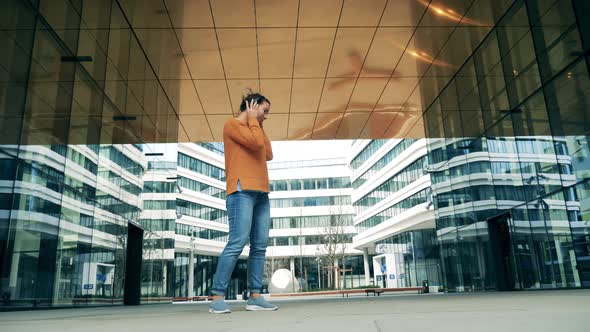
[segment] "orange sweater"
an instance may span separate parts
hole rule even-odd
[[[242,190],[251,190],[269,192],[269,182],[267,166],[266,162],[273,159],[272,149],[270,142],[263,130],[256,119],[250,119],[247,124],[237,119],[233,118],[225,122],[223,134],[226,178],[226,194],[229,195],[237,191],[237,184],[239,180]]]

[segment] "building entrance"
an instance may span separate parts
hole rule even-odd
[[[514,290],[514,271],[512,271],[512,255],[509,224],[510,214],[504,214],[487,220],[489,235],[489,243],[493,257],[492,262],[496,277],[496,289],[499,291],[509,291]]]

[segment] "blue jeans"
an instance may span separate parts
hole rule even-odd
[[[256,191],[238,191],[226,197],[226,204],[229,222],[229,239],[219,259],[213,281],[211,293],[215,295],[225,296],[226,290],[236,263],[246,243],[250,239],[250,248],[248,262],[248,287],[251,293],[260,293],[262,288],[262,279],[264,268],[266,250],[269,236],[270,220],[270,206],[268,193]]]

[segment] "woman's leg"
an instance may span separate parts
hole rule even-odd
[[[253,210],[253,219],[250,234],[250,249],[248,263],[248,287],[251,294],[260,294],[262,287],[262,279],[264,270],[266,249],[268,243],[270,223],[271,223],[269,198],[267,193],[260,193]]]
[[[248,239],[251,229],[253,217],[253,211],[257,195],[256,193],[243,191],[234,193],[228,196],[226,200],[226,204],[229,223],[229,239],[219,259],[213,281],[211,295],[224,297],[230,279],[236,263]]]

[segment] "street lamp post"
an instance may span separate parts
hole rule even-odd
[[[188,270],[189,268],[188,275],[188,297],[191,298],[195,296],[194,293],[194,243],[195,239],[194,234],[191,233],[190,244],[189,261]]]
[[[314,256],[316,256],[317,267],[318,281],[318,288],[321,289],[321,278],[320,263],[320,259],[321,261],[319,246],[316,246],[316,250],[314,254]]]
[[[321,260],[319,256],[316,260],[317,260],[317,264],[318,278],[318,288],[321,289],[322,289],[321,282],[322,284],[321,275],[321,271],[320,266],[321,266],[320,262]]]

